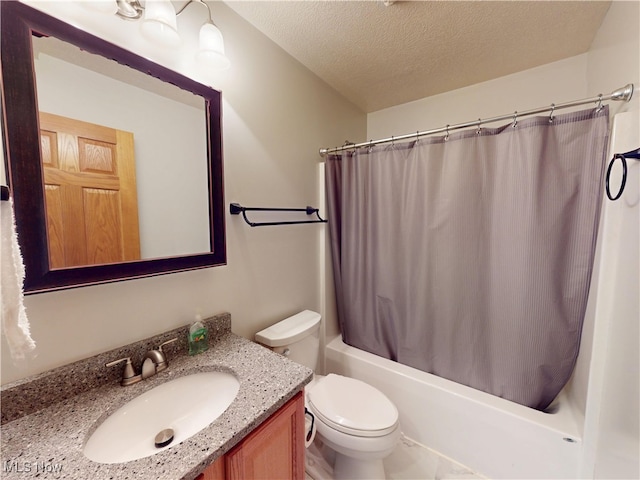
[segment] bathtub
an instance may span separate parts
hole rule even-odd
[[[581,460],[583,420],[570,405],[565,393],[561,393],[545,413],[515,403],[357,349],[343,343],[340,336],[328,343],[325,354],[326,372],[340,374],[362,380],[378,388],[394,402],[399,411],[402,432],[410,439],[448,457],[482,475],[494,479],[505,478],[577,478]]]

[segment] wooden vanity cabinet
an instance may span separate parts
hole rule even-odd
[[[231,450],[208,467],[196,480],[239,480],[262,479],[281,479],[304,480],[304,394],[300,392]]]

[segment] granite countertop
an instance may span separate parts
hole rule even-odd
[[[231,333],[229,327],[228,331],[220,331],[207,352],[192,357],[185,354],[174,356],[167,354],[169,365],[167,370],[131,386],[123,387],[116,382],[94,387],[41,409],[7,421],[1,428],[1,458],[0,477],[8,479],[40,478],[141,480],[148,479],[194,479],[210,464],[234,446],[251,431],[281,407],[311,380],[312,371],[285,358],[257,344]],[[104,419],[129,400],[162,383],[191,373],[214,370],[233,372],[240,381],[240,389],[234,401],[225,412],[210,425],[183,442],[149,457],[124,463],[104,464],[94,462],[83,456],[82,449],[88,437]]]

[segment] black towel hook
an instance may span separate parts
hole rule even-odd
[[[606,175],[606,193],[608,198],[612,201],[618,200],[622,194],[626,185],[627,169],[627,159],[631,159],[640,160],[640,148],[621,154],[615,154],[611,161],[609,163]],[[616,160],[620,159],[623,171],[620,187],[616,195],[611,195],[610,184],[610,176],[612,168]]]

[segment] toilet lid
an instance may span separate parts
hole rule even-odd
[[[338,431],[357,436],[380,436],[388,434],[396,428],[398,421],[398,412],[394,404],[381,392],[375,388],[359,380],[334,374],[330,374],[320,380],[309,391],[308,395],[309,405],[322,421]]]

